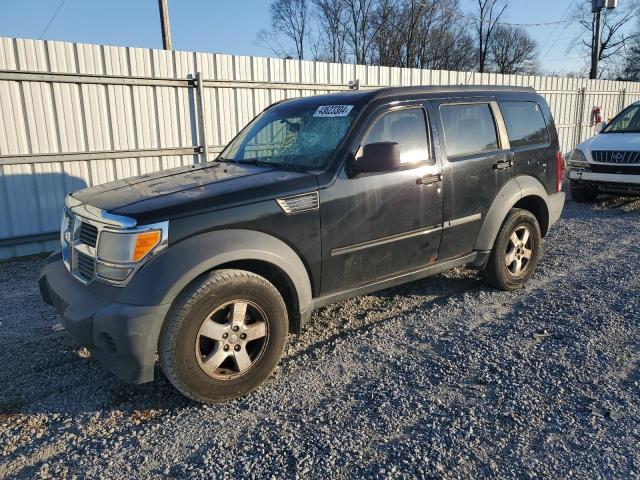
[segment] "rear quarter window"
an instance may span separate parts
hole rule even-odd
[[[501,102],[500,106],[506,126],[511,147],[520,147],[524,146],[549,143],[549,136],[547,127],[541,110],[538,104],[534,102],[518,101],[509,101],[505,102]]]

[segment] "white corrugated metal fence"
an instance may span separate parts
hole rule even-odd
[[[628,104],[640,99],[640,83],[409,69],[189,52],[182,52],[5,38],[0,38],[0,259],[31,254],[54,249],[63,199],[67,192],[83,187],[213,158],[237,131],[268,105],[281,99],[350,89],[348,83],[358,80],[362,87],[400,85],[483,84],[532,86],[546,97],[558,125],[562,149],[566,151],[594,132],[589,120],[592,106],[602,106],[605,116],[611,116]]]

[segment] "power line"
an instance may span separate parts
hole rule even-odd
[[[555,46],[557,42],[568,28],[571,24],[567,23],[553,42],[545,51],[545,53],[541,56],[539,60],[542,61],[551,51]],[[569,4],[564,12],[561,17],[561,21],[565,17],[570,10],[575,1],[576,0],[572,0]],[[545,43],[549,41],[557,28],[557,24],[548,37]]]
[[[455,11],[442,9],[432,5],[428,5],[421,2],[419,3],[425,7],[440,11],[443,13],[473,21],[483,23],[487,23],[499,25],[521,27],[538,27],[556,25],[571,22],[573,21],[569,19],[549,22],[527,23],[519,23],[507,22],[484,19],[470,15],[465,14]]]
[[[57,8],[48,22],[45,27],[41,34],[39,35],[38,40],[41,40],[53,22],[57,16],[62,7],[66,1],[67,0],[61,0]]]
[[[545,47],[550,44],[555,43],[557,45],[564,45],[575,42],[575,39],[567,38],[567,35],[560,35],[555,39],[551,41],[539,42],[538,45],[540,47]],[[557,41],[561,39],[563,39],[563,41],[559,42]]]
[[[556,39],[546,51],[540,58],[540,62],[541,61],[549,54],[556,44],[558,39],[562,36],[569,26],[569,24],[567,24],[560,34]]]
[[[576,0],[571,0],[571,1],[563,13],[560,18],[560,20],[563,20],[565,16],[569,11],[575,1]],[[558,25],[559,24],[556,24],[548,36],[543,44],[544,44],[548,43],[557,29]]]

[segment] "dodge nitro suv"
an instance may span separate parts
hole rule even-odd
[[[528,87],[394,87],[285,100],[270,106],[249,123],[213,161],[113,182],[74,192],[66,197],[61,230],[61,250],[51,256],[39,279],[42,297],[62,314],[67,331],[108,369],[127,381],[137,383],[153,381],[157,354],[165,376],[182,394],[201,402],[221,401],[247,394],[267,379],[280,360],[288,333],[301,331],[314,310],[344,299],[420,279],[464,264],[478,268],[489,284],[504,291],[518,289],[533,275],[542,251],[541,239],[560,216],[566,195],[561,191],[563,168],[554,121],[545,100]]]

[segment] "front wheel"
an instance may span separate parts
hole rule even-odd
[[[177,300],[162,328],[159,347],[160,362],[165,375],[178,390],[191,399],[205,403],[214,403],[239,397],[248,393],[265,381],[279,362],[288,332],[287,312],[283,299],[275,287],[263,277],[247,271],[230,269],[214,271],[184,291]]]
[[[486,266],[483,271],[484,280],[495,288],[509,291],[521,288],[533,274],[541,252],[541,234],[540,227],[536,218],[532,213],[526,210],[516,208],[511,210],[501,226]]]

